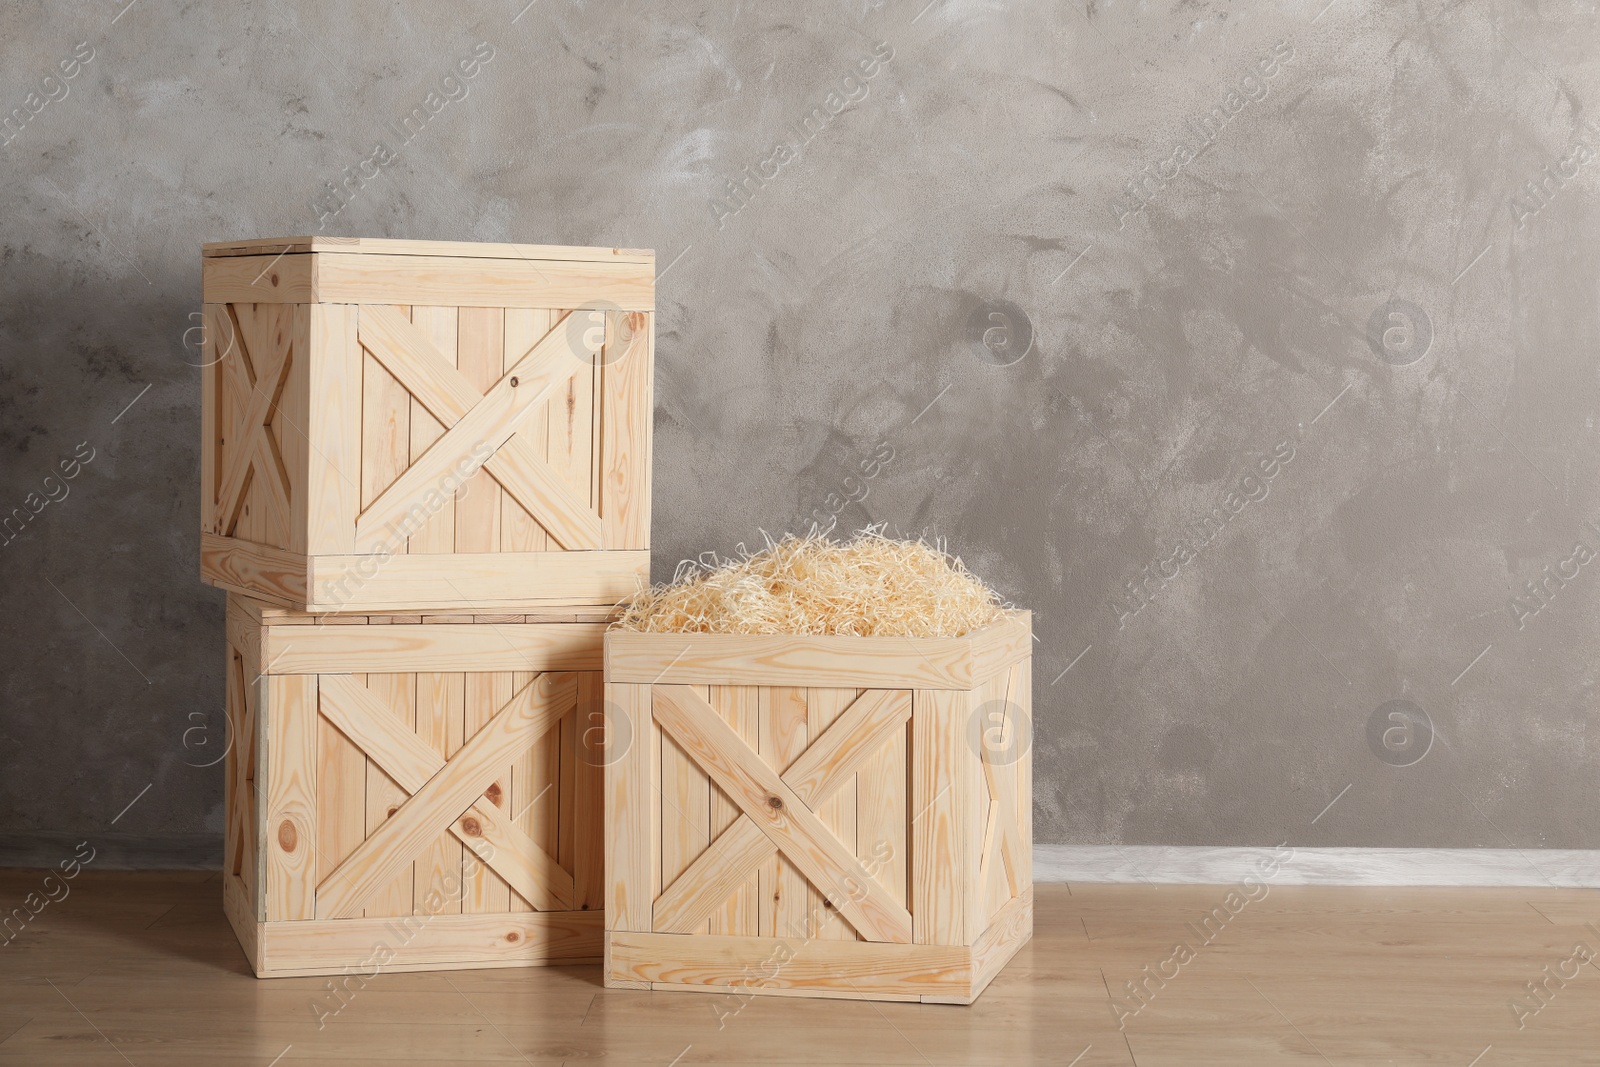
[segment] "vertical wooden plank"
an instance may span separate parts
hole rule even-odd
[[[712,911],[709,921],[710,933],[744,936],[758,936],[761,902],[767,889],[762,880],[763,869],[758,869],[720,906]],[[752,749],[759,751],[760,737],[759,722],[760,686],[711,686],[709,703]],[[714,783],[710,783],[709,838],[713,841],[732,825],[741,814],[740,808]]]
[[[448,760],[463,745],[465,697],[465,675],[461,673],[418,673],[417,678],[417,734],[423,742]],[[418,858],[414,866],[413,902],[417,914],[459,914],[461,910],[462,843],[451,833],[442,830],[440,836]]]
[[[968,752],[964,728],[971,695],[962,691],[918,690],[913,692],[913,716],[911,726],[911,811],[912,871],[910,892],[914,944],[964,945],[968,943],[966,885],[969,879],[967,810],[971,793],[968,763],[960,754]]]
[[[593,455],[595,428],[595,395],[599,352],[590,353],[585,349],[568,357],[565,381],[559,381],[546,406],[546,454],[550,467],[560,480],[572,488],[577,499],[594,505],[593,494],[595,487]]]
[[[572,817],[573,833],[573,870],[575,881],[575,906],[580,910],[596,910],[605,907],[605,841],[607,821],[605,815],[605,737],[607,726],[603,674],[597,670],[579,674]]]
[[[652,912],[654,899],[659,895],[660,749],[659,731],[652,718],[650,685],[605,683],[604,690],[607,716],[604,763],[605,799],[605,927],[609,930],[648,932],[653,929]]]
[[[909,855],[906,833],[909,820],[907,788],[907,727],[903,726],[891,734],[887,742],[866,763],[857,777],[857,856],[874,875],[877,883],[899,905],[908,906],[906,895]]]
[[[574,836],[577,826],[575,811],[577,779],[578,745],[577,735],[582,719],[584,704],[583,695],[584,681],[590,671],[573,676],[574,687],[578,694],[578,700],[571,712],[564,716],[557,728],[556,735],[558,742],[558,773],[555,805],[556,847],[551,852],[561,867],[574,875],[574,901],[578,899],[579,893],[576,887],[576,842]]]
[[[503,317],[503,351],[500,373],[508,370],[545,336],[549,329],[550,312],[543,309],[506,308]],[[502,490],[500,494],[501,520],[501,551],[511,552],[544,551],[551,547],[549,539],[542,526],[513,498]],[[543,456],[547,437],[545,414],[541,409],[525,420],[520,430]]]
[[[481,392],[489,389],[502,375],[505,355],[505,310],[498,308],[463,307],[459,311],[459,345],[458,364],[467,380]],[[455,502],[456,551],[465,553],[496,552],[501,550],[502,525],[501,504],[502,490],[487,472],[480,470],[457,491]]]
[[[809,738],[806,689],[793,687],[760,687],[758,751],[770,766],[782,773],[806,750]],[[765,865],[761,873],[761,894],[760,935],[804,940],[812,935],[809,915],[810,897],[808,884],[799,871],[780,854]]]
[[[458,312],[454,306],[414,306],[411,310],[412,321],[422,331],[445,358],[453,364],[457,363]],[[451,553],[455,551],[456,501],[454,496],[445,499],[439,510],[427,518],[420,529],[411,536],[408,548],[409,553]],[[413,397],[410,402],[409,463],[415,463],[444,432],[444,426],[419,402]]]
[[[360,749],[326,719],[319,716],[318,733],[317,806],[317,880],[319,885],[326,881],[337,867],[364,841],[366,834],[366,760]],[[357,684],[367,684],[366,675],[352,675]]]
[[[1030,655],[1011,669],[1008,689],[1018,720],[1017,727],[1021,732],[1021,746],[1016,750],[1012,778],[1015,790],[1014,801],[1016,805],[1022,860],[1018,880],[1019,888],[1033,885],[1033,810],[1032,795],[1034,730],[1032,704],[1032,664]]]
[[[222,374],[218,361],[227,357],[231,324],[227,320],[225,307],[217,304],[205,304],[202,311],[201,326],[201,393],[202,401],[200,527],[202,532],[217,533],[216,512],[221,470],[220,462],[222,449],[221,432]]]
[[[606,341],[601,357],[602,401],[602,472],[600,505],[604,531],[604,549],[648,549],[650,532],[651,448],[653,409],[653,315],[646,312],[607,312]]]
[[[242,774],[241,762],[243,747],[244,716],[243,671],[240,653],[229,640],[226,644],[226,683],[225,706],[228,736],[232,741],[224,758],[224,796],[225,800],[224,855],[224,880],[240,874],[240,833],[238,820]],[[251,899],[256,896],[252,886]]]
[[[537,845],[553,856],[558,850],[560,804],[559,781],[561,731],[558,725],[520,753],[507,769],[507,779],[510,786],[509,809],[514,821]],[[511,692],[519,692],[538,678],[536,673],[519,672],[512,675]],[[532,905],[512,891],[511,911],[532,911]]]
[[[408,799],[409,794],[390,778],[375,761],[368,759],[366,763],[366,813],[365,834],[368,838]],[[369,690],[401,720],[407,729],[415,729],[415,695],[416,675],[407,673],[369,674],[367,683]],[[390,883],[371,897],[362,913],[369,917],[386,917],[413,914],[414,862]]]
[[[660,885],[663,889],[670,886],[709,845],[710,792],[712,787],[708,775],[669,737],[663,736],[661,744],[660,778]],[[703,920],[692,933],[709,933],[709,922]],[[706,698],[709,687],[695,686],[695,691]]]
[[[358,340],[358,309],[357,305],[307,304],[306,352],[308,409],[305,424],[308,440],[308,477],[303,495],[307,511],[306,552],[312,555],[354,553],[355,523],[361,507],[361,451],[363,356]]]
[[[513,696],[513,675],[509,672],[472,672],[465,676],[464,740],[470,741]],[[467,850],[463,851],[463,913],[501,913],[510,911],[512,895],[509,885]],[[511,776],[508,769],[486,791],[483,799],[504,811],[507,807]]]
[[[263,753],[266,768],[265,827],[266,854],[264,892],[267,922],[313,918],[315,901],[317,713],[318,688],[316,675],[285,675],[272,678],[266,688],[267,699]]]
[[[857,776],[853,776],[816,809],[819,817],[852,853],[856,852],[857,834]],[[818,738],[860,694],[856,689],[812,688],[807,690],[808,731],[812,739]],[[816,887],[811,887],[808,892],[813,937],[825,940],[859,940],[854,930],[837,912]]]
[[[363,352],[361,476],[361,507],[366,508],[409,466],[411,397],[395,378],[369,353]],[[406,540],[390,533],[388,543],[390,554],[404,554],[408,550]],[[409,315],[409,308],[401,308],[401,313]]]

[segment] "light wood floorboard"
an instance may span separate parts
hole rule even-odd
[[[1035,938],[971,1008],[764,997],[745,1001],[709,994],[604,990],[596,967],[381,974],[349,996],[334,1015],[326,978],[254,979],[221,912],[216,874],[84,872],[0,949],[0,1065],[241,1065],[445,1063],[611,1063],[651,1065],[809,1063],[870,1067],[1038,1064],[1135,1067],[1274,1064],[1435,1065],[1600,1064],[1600,959],[1547,991],[1542,1008],[1519,1021],[1509,1005],[1550,969],[1559,974],[1579,942],[1600,953],[1600,891],[1570,889],[1404,888],[1277,886],[1228,914],[1226,886],[1073,884],[1037,886]],[[9,911],[42,886],[43,872],[0,871],[0,906]],[[1216,905],[1228,916],[1208,941],[1196,929]],[[1173,973],[1173,948],[1181,941],[1195,953]],[[1142,1005],[1126,988],[1145,980]]]

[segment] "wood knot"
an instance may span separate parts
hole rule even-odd
[[[297,846],[298,836],[294,824],[286,818],[280,825],[277,835],[280,846],[285,852],[293,852]]]
[[[484,795],[496,806],[501,806],[502,796],[502,790],[498,783],[492,783],[485,791]]]
[[[506,934],[506,941],[510,943],[515,943],[521,940],[520,933],[513,931]]]
[[[398,810],[398,806],[392,806],[388,808],[386,817],[391,817],[395,815]]]
[[[461,825],[462,831],[469,836],[474,837],[478,837],[482,835],[482,828],[478,819],[474,817],[468,816],[462,820]]]
[[[270,285],[276,288],[279,284],[279,276],[276,272],[272,272],[269,276]]]
[[[768,796],[767,801],[769,807],[775,810],[782,809],[784,805],[782,799],[776,796]]]
[[[510,387],[514,388],[518,387],[519,383],[519,378],[516,376],[512,376],[509,380]]]

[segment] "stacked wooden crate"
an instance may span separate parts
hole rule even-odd
[[[259,976],[571,961],[601,957],[602,633],[616,603],[648,578],[654,263],[651,252],[588,248],[298,238],[207,245],[204,260],[205,325],[201,577],[229,592],[226,910]]]

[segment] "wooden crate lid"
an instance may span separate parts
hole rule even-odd
[[[358,253],[397,256],[419,256],[585,262],[604,262],[654,264],[654,250],[549,245],[302,236],[298,237],[270,238],[205,243],[202,255],[207,258],[302,253]]]

